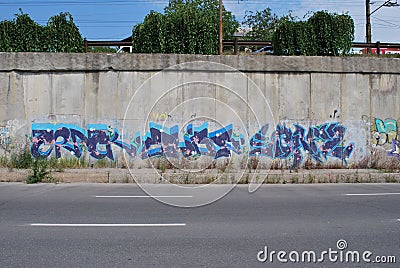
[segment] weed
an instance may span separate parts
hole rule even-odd
[[[229,159],[225,159],[225,160],[221,162],[222,161],[218,161],[216,165],[216,169],[217,168],[219,172],[224,173],[228,170],[230,163]]]
[[[237,183],[236,182],[236,180],[235,175],[231,174],[230,177],[231,184]]]
[[[17,153],[12,153],[9,161],[8,162],[7,167],[10,169],[16,168],[19,169],[26,169],[30,168],[33,161],[33,158],[29,149],[26,145],[25,148],[21,151]]]
[[[65,170],[64,166],[60,164],[60,160],[54,157],[51,157],[48,161],[49,168],[53,170],[54,171],[59,172],[63,172]]]
[[[36,158],[35,161],[34,159],[30,168],[31,169],[31,173],[27,178],[26,183],[28,184],[32,184],[42,182],[51,182],[52,178],[49,174],[51,173],[48,169],[49,162],[45,159],[40,158]]]
[[[123,183],[130,183],[131,179],[131,177],[129,173],[125,174],[123,181]]]
[[[313,175],[309,174],[308,177],[308,183],[312,184],[313,183],[315,182],[315,179]]]
[[[277,181],[276,181],[275,177],[271,178],[270,179],[268,175],[266,178],[266,183],[271,184],[275,184],[279,182]]]
[[[210,184],[214,182],[217,178],[211,177],[207,177],[205,183],[206,184]]]
[[[259,162],[260,162],[258,157],[253,156],[248,159],[247,167],[251,170],[256,170],[258,168],[259,164]]]
[[[335,162],[331,163],[324,167],[327,169],[342,169],[346,167],[345,165],[340,162]]]
[[[386,151],[379,148],[373,148],[368,156],[362,159],[356,164],[354,164],[353,168],[357,168],[361,169],[370,168],[374,169],[383,170],[387,172],[395,172],[400,170],[400,162],[398,158],[394,157],[388,156]]]
[[[165,173],[166,169],[166,165],[165,165],[164,161],[160,161],[159,164],[158,170],[159,168],[161,172],[161,173]]]
[[[213,161],[205,168],[210,169],[216,169],[216,161],[214,158]]]
[[[120,161],[120,168],[123,169],[128,169],[129,166],[133,166],[132,167],[134,166],[130,165],[126,159],[122,159],[122,161]]]
[[[3,167],[8,167],[8,158],[4,155],[0,157],[0,167],[5,168]]]
[[[165,173],[166,170],[174,168],[174,165],[165,157],[157,157],[157,158],[150,160],[149,161],[151,165],[152,169],[153,167],[158,169],[162,172],[160,173]]]
[[[244,175],[242,178],[244,179],[240,180],[240,183],[244,184],[248,184],[249,182],[249,174]]]
[[[398,181],[394,178],[395,177],[391,175],[387,175],[386,177],[385,175],[385,182],[388,183],[395,183]]]
[[[68,157],[59,159],[59,166],[61,169],[70,168],[85,168],[89,167],[89,162],[85,160],[87,158],[83,156],[80,158],[72,157]]]
[[[280,161],[278,159],[274,159],[271,164],[271,170],[278,170],[280,166],[280,162],[279,164]]]
[[[304,164],[304,168],[309,170],[314,169],[314,164],[311,158],[312,157],[308,157]]]
[[[316,161],[318,162],[315,164],[315,169],[319,169],[323,168],[322,163],[320,161]]]
[[[103,168],[107,167],[107,162],[106,158],[102,158],[104,159],[100,159],[95,162],[94,167],[97,168]]]

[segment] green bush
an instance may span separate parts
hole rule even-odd
[[[145,17],[143,22],[134,26],[132,30],[132,44],[133,52],[138,53],[164,53],[187,54],[218,54],[219,41],[219,34],[218,30],[219,20],[219,2],[216,0],[171,0],[164,10],[164,14],[158,12],[152,11]],[[232,13],[223,9],[223,35],[225,39],[231,38],[239,26],[239,24]]]
[[[27,178],[26,183],[28,184],[32,184],[42,182],[46,180],[47,181],[51,181],[51,176],[49,175],[50,173],[48,169],[49,163],[50,162],[45,159],[39,158],[37,158],[32,162],[31,169],[31,173]]]
[[[15,14],[15,18],[11,21],[4,20],[0,22],[0,51],[7,52],[84,52],[84,46],[83,39],[70,13],[61,13],[50,18],[45,26],[40,25],[31,19],[28,14],[23,13],[20,8],[20,14]]]
[[[329,13],[326,11],[319,11],[314,13],[307,21],[301,21],[281,20],[273,35],[273,41],[274,53],[278,55],[295,55],[318,56],[333,56],[346,55],[350,52],[354,38],[354,21],[349,15],[345,14],[339,15],[335,13]]]
[[[29,149],[27,147],[18,153],[12,153],[9,160],[8,159],[7,167],[10,169],[16,168],[19,169],[26,169],[31,167],[33,160],[33,158]]]

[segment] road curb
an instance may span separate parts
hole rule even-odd
[[[173,170],[169,170],[162,173],[161,171],[152,169],[136,169],[132,175],[128,169],[108,168],[102,169],[66,169],[61,172],[51,171],[52,182],[65,183],[83,182],[90,183],[148,183],[163,184],[167,183],[182,184],[206,184],[210,183],[221,184],[247,183],[284,184],[297,183],[301,184],[316,183],[376,183],[380,182],[395,183],[400,183],[400,173],[394,172],[385,172],[380,170],[370,169],[321,169],[307,170],[303,169],[299,170],[265,170],[251,171],[247,170],[230,172],[213,169],[190,173],[191,172],[177,172]],[[29,170],[16,170],[0,169],[0,182],[25,182],[26,178],[29,174]]]

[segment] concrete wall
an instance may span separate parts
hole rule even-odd
[[[323,163],[358,163],[368,157],[373,149],[377,148],[391,157],[398,157],[400,126],[400,59],[377,58],[233,56],[101,54],[0,53],[0,146],[3,152],[10,152],[23,146],[27,136],[33,138],[31,145],[33,154],[62,157],[73,154],[79,158],[84,146],[93,159],[108,158],[114,159],[124,151],[130,153],[133,160],[165,154],[170,148],[170,157],[177,157],[176,152],[181,150],[192,156],[194,148],[184,140],[184,135],[193,140],[193,134],[187,126],[191,123],[199,133],[203,129],[208,133],[199,140],[206,149],[200,154],[213,158],[247,155],[262,156],[288,161],[294,164],[304,164],[307,159]],[[173,139],[161,149],[157,136],[167,135],[164,140]],[[64,134],[56,131],[64,128]],[[223,134],[228,138],[217,137]],[[179,127],[177,133],[173,126]]]

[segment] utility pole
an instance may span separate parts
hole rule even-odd
[[[222,14],[223,9],[222,0],[219,0],[219,55],[222,55],[223,53],[223,27]]]
[[[366,41],[367,43],[371,43],[372,42],[371,23],[371,15],[377,11],[381,8],[385,6],[386,7],[391,7],[398,6],[400,5],[396,2],[398,1],[392,2],[392,0],[388,0],[386,1],[381,5],[377,8],[371,12],[370,9],[370,0],[366,0]],[[371,53],[371,48],[368,48],[368,53]]]
[[[371,30],[370,13],[370,0],[366,0],[366,43],[371,43]],[[370,51],[369,52],[370,54]]]

